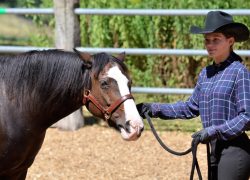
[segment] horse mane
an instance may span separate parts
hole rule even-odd
[[[59,50],[46,50],[42,51],[31,51],[17,55],[12,55],[4,56],[0,57],[0,69],[1,67],[0,76],[0,81],[3,81],[5,87],[8,94],[9,98],[18,98],[20,102],[20,98],[29,100],[36,98],[44,103],[52,100],[56,102],[62,99],[73,98],[77,95],[79,96],[79,90],[82,90],[84,86],[83,73],[84,75],[84,69],[82,60],[78,57],[76,53],[71,52],[67,52]]]
[[[99,73],[104,69],[105,65],[109,63],[116,64],[118,65],[123,72],[123,73],[128,74],[128,70],[126,66],[122,60],[120,60],[114,56],[110,55],[106,53],[102,52],[102,53],[95,54],[93,55],[92,68],[94,72],[96,77],[98,77]]]

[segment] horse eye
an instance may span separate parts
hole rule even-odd
[[[100,83],[100,85],[102,89],[106,89],[109,88],[109,84],[107,80],[101,80]]]

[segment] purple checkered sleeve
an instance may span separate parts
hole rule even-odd
[[[199,96],[200,85],[198,82],[192,94],[192,95],[186,102],[180,101],[176,103],[172,104],[154,103],[151,104],[152,114],[154,117],[158,117],[164,119],[190,119],[198,116],[199,114],[198,98]]]

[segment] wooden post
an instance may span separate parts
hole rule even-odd
[[[80,46],[80,27],[79,16],[75,15],[74,10],[75,8],[79,7],[79,0],[53,0],[54,2],[55,22],[56,20],[55,27],[55,46],[57,49],[61,49],[69,51],[72,51],[74,47]],[[84,119],[81,108],[73,113],[54,124],[52,127],[56,127],[60,129],[67,130],[74,130],[78,129],[84,125]]]
[[[79,7],[79,0],[54,0],[55,22],[56,20],[55,29],[55,44],[56,48],[72,51],[72,47],[73,48],[77,46],[80,46],[80,27],[79,16],[78,16],[74,14],[74,9],[78,7]]]

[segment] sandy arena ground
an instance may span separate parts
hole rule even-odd
[[[44,143],[41,149],[27,175],[27,180],[131,180],[188,180],[190,174],[192,159],[191,154],[181,157],[172,155],[167,152],[158,144],[151,131],[148,130],[144,131],[140,139],[133,142],[127,142],[122,139],[119,133],[114,130],[109,128],[105,125],[93,124],[84,127],[77,131],[72,132],[60,131],[57,129],[48,129]],[[171,132],[161,132],[160,136],[173,150],[183,151],[190,147],[191,137],[191,133]],[[198,151],[198,159],[204,179],[207,177],[206,162],[206,154],[205,145],[200,145]],[[195,179],[198,179],[196,172],[195,173]]]

